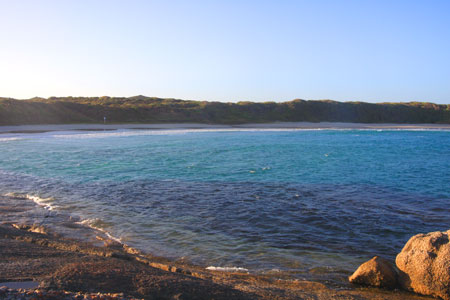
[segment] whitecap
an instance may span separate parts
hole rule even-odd
[[[58,208],[58,206],[54,205],[52,205],[52,201],[53,203],[55,199],[51,197],[47,198],[42,198],[37,196],[26,194],[23,197],[27,199],[31,200],[40,206],[41,206],[50,211],[56,208]]]
[[[222,267],[210,266],[205,269],[213,271],[231,272],[243,272],[248,273],[249,271],[248,269],[240,267]]]
[[[74,223],[84,225],[101,232],[107,236],[110,239],[121,244],[123,244],[122,240],[121,239],[114,236],[106,230],[102,227],[103,226],[98,225],[104,222],[102,220],[98,218],[93,218],[95,219],[85,219],[81,221]]]
[[[0,142],[6,142],[13,141],[22,140],[25,138],[19,137],[7,137],[3,138],[0,138]]]
[[[15,198],[26,199],[30,200],[34,202],[40,206],[42,206],[47,209],[51,210],[58,206],[52,206],[51,203],[55,200],[53,197],[45,198],[41,198],[41,197],[28,194],[27,194],[11,192],[9,193],[3,194],[3,196]]]
[[[157,135],[171,135],[193,133],[227,132],[269,132],[304,131],[315,131],[323,129],[299,128],[231,128],[219,129],[179,129],[157,130],[126,130],[110,132],[104,132],[100,131],[91,133],[83,133],[61,134],[56,134],[52,136],[55,138],[74,139],[72,138],[81,139],[97,138],[120,137],[140,136]]]

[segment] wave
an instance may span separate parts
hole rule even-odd
[[[38,196],[28,194],[14,193],[5,193],[4,196],[16,198],[21,198],[31,200],[37,204],[37,205],[41,206],[46,209],[51,211],[52,210],[59,207],[60,206],[54,205],[51,204],[56,200],[52,197],[46,198],[42,198]]]
[[[249,271],[248,269],[240,267],[223,267],[209,266],[205,269],[213,271],[230,272],[241,272],[248,273]]]
[[[448,129],[440,128],[371,128],[331,127],[329,128],[221,128],[199,129],[166,129],[156,130],[152,129],[130,130],[120,130],[113,132],[108,132],[98,131],[90,133],[81,133],[59,134],[52,135],[55,138],[61,138],[70,139],[74,138],[81,139],[97,138],[120,137],[145,136],[154,135],[172,135],[194,133],[201,133],[232,132],[279,132],[312,131],[373,131],[377,132],[398,131],[449,131]]]
[[[46,137],[66,139],[94,139],[114,137],[127,137],[140,136],[163,135],[176,135],[192,133],[239,132],[271,132],[320,131],[373,131],[377,132],[400,131],[424,131],[433,132],[450,131],[450,129],[444,128],[388,128],[363,128],[341,127],[336,127],[316,128],[313,127],[309,128],[214,128],[204,129],[206,128],[192,129],[119,129],[115,131],[104,131],[100,130],[88,133],[76,131],[68,132],[67,131],[63,134],[53,134],[49,135],[46,132]],[[25,137],[6,137],[0,138],[0,142],[7,142],[21,140],[25,140]],[[28,140],[31,136],[27,136]],[[35,134],[34,137],[38,137]]]
[[[52,137],[59,138],[97,138],[120,137],[140,136],[153,135],[171,135],[193,133],[223,132],[264,132],[297,131],[308,131],[325,130],[323,129],[319,129],[287,128],[231,128],[227,129],[184,129],[162,130],[136,130],[130,131],[108,132],[83,133],[63,134],[57,134]]]
[[[38,205],[38,206],[42,207],[47,210],[51,211],[58,208],[60,206],[51,204],[56,200],[52,197],[46,198],[42,198],[38,196],[27,194],[10,192],[3,195],[4,196],[19,199],[27,199],[32,201]],[[80,221],[74,223],[87,226],[93,229],[101,232],[107,236],[108,238],[117,242],[123,244],[122,239],[115,237],[103,228],[106,223],[100,219],[96,218],[94,219],[87,219]]]
[[[22,140],[25,138],[19,137],[8,137],[4,138],[0,138],[0,142],[6,142],[13,141]]]
[[[52,197],[46,198],[42,198],[38,196],[28,194],[11,192],[9,193],[3,194],[3,196],[19,199],[27,199],[32,201],[38,205],[38,206],[42,207],[47,210],[51,211],[58,208],[59,206],[53,204],[56,199]],[[80,224],[101,232],[105,235],[110,239],[121,244],[124,244],[121,239],[114,236],[103,228],[107,224],[99,218],[94,219],[85,219],[81,221],[75,222],[76,224]]]
[[[110,239],[121,244],[124,244],[122,240],[121,239],[114,236],[106,230],[105,230],[103,226],[104,226],[105,222],[98,218],[93,218],[95,219],[86,219],[75,223],[87,226],[93,229],[101,232],[107,236]]]

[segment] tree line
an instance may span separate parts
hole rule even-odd
[[[341,102],[326,100],[306,100],[298,99],[286,102],[245,102],[229,103],[158,98],[141,96],[134,97],[56,97],[21,100],[6,98],[0,98],[0,125],[43,124],[102,123],[105,116],[109,123],[182,123],[188,122],[218,124],[232,124],[278,122],[343,122],[366,123],[433,123],[450,124],[450,105],[424,102],[389,103]]]

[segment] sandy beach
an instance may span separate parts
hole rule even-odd
[[[166,129],[395,129],[404,129],[417,130],[421,129],[436,130],[450,130],[450,124],[397,124],[355,123],[323,122],[316,123],[308,122],[277,122],[275,123],[251,123],[235,125],[206,124],[196,123],[176,123],[154,124],[54,124],[32,125],[0,126],[0,133],[26,133],[56,131],[94,130],[142,129],[153,130]]]

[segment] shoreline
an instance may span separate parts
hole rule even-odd
[[[83,216],[79,215],[79,219],[59,220],[57,216],[71,217],[74,212],[67,213],[52,209],[51,203],[47,202],[48,198],[40,198],[33,193],[23,195],[19,186],[18,192],[9,191],[0,198],[0,225],[0,251],[0,270],[7,270],[0,273],[0,282],[7,282],[32,280],[40,283],[42,288],[76,292],[89,292],[96,291],[104,293],[123,292],[141,298],[147,298],[150,292],[165,296],[168,291],[158,287],[150,291],[145,286],[164,281],[167,289],[177,291],[181,289],[190,298],[206,299],[199,296],[218,291],[217,299],[227,299],[230,293],[241,299],[383,299],[387,300],[408,299],[426,299],[416,295],[396,290],[390,291],[360,287],[349,284],[331,285],[331,275],[322,279],[303,277],[296,279],[281,273],[262,274],[245,272],[246,270],[234,269],[230,272],[224,272],[219,269],[209,269],[204,266],[196,265],[184,259],[180,260],[157,256],[143,248],[139,251],[124,244],[113,240],[111,236],[104,236],[99,228],[91,227],[82,220]],[[23,199],[22,204],[28,203],[30,208],[46,212],[46,217],[42,213],[36,222],[25,224],[17,216],[30,217],[23,213],[24,205],[14,205],[14,197]],[[90,232],[91,240],[73,239],[73,235],[66,235],[63,229],[59,232],[51,230],[57,228],[73,229],[77,226]],[[117,282],[122,280],[122,271],[118,275],[115,270],[126,270],[128,285],[119,291],[114,289]],[[136,277],[143,272],[148,275],[144,285],[135,285]],[[97,274],[99,269],[101,278],[83,283]],[[55,266],[51,256],[59,257]],[[5,217],[9,210],[16,213]],[[52,195],[56,197],[63,194],[56,193]],[[9,248],[14,249],[15,253],[10,253]],[[173,124],[180,127],[184,124]],[[45,268],[41,270],[42,262]],[[72,256],[78,257],[73,261]]]
[[[95,235],[97,243],[76,240],[59,233],[44,225],[23,224],[23,220],[15,224],[14,215],[23,213],[26,209],[31,210],[35,209],[46,210],[27,198],[13,206],[11,198],[3,196],[0,200],[1,211],[0,240],[0,282],[39,281],[39,289],[89,293],[87,292],[119,293],[140,298],[159,297],[163,299],[170,299],[175,295],[180,293],[185,296],[179,299],[209,299],[213,294],[215,299],[305,299],[333,299],[337,298],[354,299],[384,299],[389,300],[412,299],[430,299],[413,294],[396,290],[392,291],[355,286],[350,284],[346,287],[336,288],[317,281],[287,279],[277,275],[257,275],[244,272],[224,272],[205,268],[144,253],[132,248],[101,236],[99,230],[80,225]],[[61,227],[76,228],[75,221],[52,224]],[[135,282],[139,276],[144,276],[145,280]],[[127,282],[122,284],[117,287],[118,282]],[[28,207],[23,207],[28,202]]]
[[[270,277],[292,281],[301,279],[320,283],[338,289],[346,289],[350,287],[349,282],[345,279],[351,274],[351,270],[337,272],[335,271],[328,272],[320,267],[313,268],[308,272],[303,271],[303,273],[288,270],[268,268],[254,269],[232,265],[215,265],[193,262],[190,257],[168,256],[161,254],[156,255],[157,251],[149,251],[144,248],[139,248],[120,239],[104,228],[94,225],[92,221],[97,219],[85,219],[81,216],[74,215],[67,212],[58,210],[58,206],[54,206],[48,202],[49,198],[47,199],[23,193],[10,192],[5,194],[0,194],[0,208],[4,209],[6,213],[0,213],[0,223],[15,224],[13,226],[19,229],[24,229],[39,233],[46,233],[73,240],[82,243],[87,243],[98,247],[114,244],[134,253],[145,256],[157,257],[166,263],[177,264],[181,264],[185,267],[193,268],[204,271],[215,271],[223,273],[235,273],[246,274],[257,277],[262,276]],[[9,207],[8,200],[17,204],[13,206]],[[9,211],[13,212],[8,214]]]
[[[39,133],[55,131],[87,131],[127,129],[134,130],[168,130],[183,129],[187,130],[204,129],[262,129],[335,129],[350,130],[365,129],[369,130],[374,129],[403,130],[450,130],[450,124],[400,124],[378,123],[353,123],[331,122],[320,122],[316,123],[308,122],[277,122],[273,123],[251,123],[231,125],[192,123],[184,123],[136,124],[127,123],[115,124],[53,124],[31,125],[8,125],[0,126],[0,133]]]

